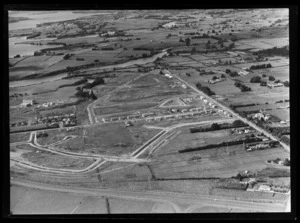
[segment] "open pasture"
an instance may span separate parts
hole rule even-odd
[[[118,30],[123,30],[128,31],[126,30],[144,29],[150,29],[157,26],[159,22],[159,20],[149,19],[146,20],[142,19],[134,19],[136,18],[128,19],[124,19],[120,18],[120,19],[114,21],[112,25],[112,23],[110,23],[105,27],[106,29],[113,28],[117,29]]]
[[[74,150],[86,153],[91,153],[107,155],[121,155],[131,153],[145,142],[159,132],[155,129],[147,129],[136,125],[129,128],[126,128],[124,124],[116,124],[107,124],[99,126],[92,126],[86,128],[86,136],[83,135],[62,144],[61,144],[65,149],[70,151]]]
[[[130,111],[143,110],[155,107],[158,104],[154,102],[155,103],[129,103],[123,104],[123,103],[118,105],[101,107],[95,107],[94,110],[96,115],[107,115],[115,113],[127,112]]]
[[[77,169],[79,170],[87,167],[93,163],[93,161],[89,159],[79,158],[74,158],[66,156],[64,156],[53,153],[42,151],[36,152],[38,151],[32,151],[34,152],[23,153],[22,156],[25,159],[37,165],[45,167],[56,168],[61,169],[59,168],[68,169],[72,169],[76,170]]]
[[[53,92],[48,92],[37,95],[35,97],[38,102],[39,100],[41,104],[42,100],[44,102],[58,100],[62,100],[69,101],[70,99],[70,97],[74,96],[76,92],[76,88],[79,86],[72,86],[68,87],[60,88]]]
[[[160,154],[155,154],[153,160],[150,165],[156,177],[167,178],[205,177],[222,177],[220,178],[236,176],[238,172],[247,170],[254,171],[268,167],[267,160],[272,158],[276,159],[278,157],[289,158],[289,154],[281,148],[276,148],[257,151],[247,152],[242,148],[242,145],[210,149],[182,154],[176,153],[175,148],[165,152],[165,156],[163,153],[167,147],[172,148],[174,145],[169,144],[160,150]],[[196,156],[202,159],[191,160],[191,158]]]
[[[55,91],[59,86],[67,84],[71,84],[81,79],[79,78],[73,78],[71,79],[65,79],[54,81],[42,83],[39,84],[26,86],[22,87],[10,88],[10,94],[12,94],[17,93],[17,94],[21,93],[23,94],[27,93],[29,95],[36,95],[49,92]]]
[[[37,138],[37,142],[41,145],[49,145],[57,142],[63,140],[66,136],[71,135],[78,136],[82,135],[82,128],[74,128],[76,129],[71,132],[67,132],[67,130],[65,129],[57,129],[49,131],[45,130],[41,130],[40,132],[45,132],[49,135],[46,137],[41,137]]]
[[[126,89],[122,89],[115,92],[110,96],[109,100],[112,102],[119,102],[134,101],[159,97],[165,97],[179,95],[183,94],[187,91],[182,89],[177,89],[175,90],[165,86],[159,85],[155,86],[143,85],[138,87]]]
[[[290,120],[290,109],[274,109],[270,111],[267,112],[270,114],[277,117],[281,120],[286,121],[286,120]]]
[[[17,142],[21,142],[29,140],[30,134],[31,133],[26,132],[28,133],[22,133],[10,134],[9,137],[9,142],[12,143]]]

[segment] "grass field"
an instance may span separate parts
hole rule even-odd
[[[140,146],[145,142],[158,133],[158,130],[152,129],[154,130],[147,129],[140,126],[134,126],[127,128],[122,124],[107,124],[102,126],[90,127],[86,128],[86,136],[82,135],[76,138],[62,144],[60,145],[67,150],[77,151],[87,153],[91,153],[109,155],[121,155],[130,153]]]
[[[123,104],[112,106],[98,107],[94,109],[96,115],[104,115],[116,113],[125,112],[131,111],[142,110],[154,107],[158,104],[156,103],[128,103],[124,104]]]
[[[163,155],[158,154],[150,165],[156,176],[163,178],[174,178],[197,177],[230,177],[235,176],[240,171],[250,170],[253,171],[268,167],[267,160],[271,158],[276,159],[277,157],[288,158],[289,154],[281,148],[277,148],[251,152],[247,152],[240,146],[232,146],[227,148],[209,149],[210,150],[199,151],[184,155],[176,153]],[[188,160],[194,156],[200,156],[202,159],[193,161]]]
[[[166,77],[161,75],[149,75],[144,77],[143,77],[138,80],[132,84],[132,87],[119,90],[115,92],[111,95],[109,100],[112,102],[118,102],[133,101],[151,98],[171,96],[178,95],[185,93],[189,92],[188,91],[187,89],[182,89],[181,87],[171,88],[170,84],[174,84],[174,82]],[[160,81],[158,84],[157,80]]]
[[[120,199],[114,198],[110,198],[109,201],[111,212],[113,214],[117,214],[128,213],[128,212],[130,208],[130,213],[134,214],[135,213],[151,213],[152,208],[155,203],[155,202],[148,201],[130,200]]]
[[[65,137],[69,135],[78,135],[78,136],[82,134],[82,129],[80,128],[76,128],[74,131],[70,132],[70,133],[65,130],[67,129],[57,129],[49,131],[45,131],[48,135],[47,137],[43,137],[37,138],[37,142],[42,145],[48,145],[57,142],[61,140]]]
[[[31,133],[18,133],[16,134],[10,134],[9,139],[10,143],[19,142],[21,142],[29,140],[30,134]]]
[[[23,77],[30,74],[37,72],[42,72],[45,70],[44,69],[48,68],[62,60],[62,56],[30,56],[32,57],[27,57],[24,59],[20,61],[13,67],[9,68],[9,76],[12,77]]]
[[[55,91],[59,86],[67,84],[71,84],[81,79],[82,78],[74,78],[70,79],[65,79],[54,81],[42,83],[34,85],[24,86],[25,87],[10,88],[9,92],[11,93],[9,94],[15,94],[15,93],[19,94],[20,93],[24,94],[26,93],[29,95],[36,94],[40,94]]]
[[[79,170],[87,167],[92,164],[93,161],[89,160],[90,159],[77,158],[73,158],[52,153],[41,151],[39,153],[35,152],[30,152],[22,154],[22,157],[31,162],[37,165],[45,167],[56,168],[70,169]]]
[[[34,189],[23,187],[16,186],[12,186],[10,190],[11,190],[11,196],[10,198],[11,204],[10,208],[13,214],[70,214],[83,198],[82,196],[66,193],[61,193],[53,191],[47,191]]]
[[[284,150],[280,147],[276,148],[250,152],[246,152],[242,145],[233,146],[209,149],[181,154],[177,151],[186,148],[193,148],[199,146],[226,141],[243,137],[245,135],[231,135],[229,130],[221,130],[212,132],[196,133],[190,134],[187,127],[184,127],[179,135],[153,155],[153,160],[150,165],[157,177],[165,178],[196,177],[228,177],[235,176],[239,171],[248,170],[256,170],[268,167],[266,161],[272,157],[276,158],[278,157],[285,158],[289,158],[289,153]],[[201,157],[201,159],[191,160],[193,156]]]

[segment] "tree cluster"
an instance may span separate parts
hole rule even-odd
[[[230,69],[226,69],[225,71],[230,77],[234,77],[239,76],[238,72],[236,71],[231,71]]]
[[[262,55],[271,56],[275,55],[282,56],[289,56],[289,50],[288,46],[285,46],[280,48],[276,47],[268,49],[261,50],[253,53],[255,55]]]
[[[234,140],[225,142],[223,142],[216,144],[209,144],[207,145],[194,148],[188,148],[181,150],[177,151],[180,153],[196,151],[208,149],[221,147],[228,146],[238,145],[240,144],[247,143],[260,142],[263,140],[260,138],[254,137],[247,137],[243,139]]]
[[[234,85],[242,90],[241,91],[241,92],[245,92],[253,90],[251,88],[246,86],[247,85],[244,85],[241,83],[237,81],[236,81]]]
[[[250,79],[250,83],[260,83],[261,81],[261,77],[259,76],[254,76]]]
[[[77,89],[76,87],[77,92],[75,94],[76,97],[87,98],[91,99],[96,100],[97,98],[94,94],[92,90],[88,91],[84,91],[86,90],[83,88],[78,87]]]
[[[101,85],[105,84],[104,79],[101,77],[97,77],[94,81],[90,83],[86,83],[83,87],[84,88],[90,89],[94,87],[94,86]]]
[[[65,55],[64,55],[63,59],[66,60],[70,58],[71,56],[71,54],[67,54]]]
[[[216,94],[212,91],[211,90],[209,87],[205,86],[202,86],[199,82],[198,84],[197,82],[196,87],[204,93],[208,95],[209,96],[214,95]]]

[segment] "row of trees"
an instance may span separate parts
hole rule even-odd
[[[271,56],[275,55],[284,56],[289,56],[289,47],[287,46],[285,46],[280,48],[276,47],[268,49],[261,50],[253,53],[255,55],[262,55]]]
[[[239,76],[239,75],[237,71],[231,71],[230,69],[226,69],[225,72],[226,73],[231,77],[234,77]]]
[[[197,82],[196,87],[204,93],[208,95],[209,96],[214,95],[216,94],[212,91],[211,90],[209,87],[205,86],[202,86],[199,82],[198,84]]]
[[[276,136],[279,138],[280,138],[284,135],[289,135],[290,133],[290,127],[273,127],[267,126],[265,127],[267,131]]]
[[[272,66],[270,63],[268,64],[254,65],[250,67],[250,70],[262,69],[267,68],[272,68]]]
[[[257,76],[253,76],[250,80],[250,83],[260,83],[261,86],[266,86],[267,84],[265,80],[264,82],[260,76],[256,75]],[[280,83],[281,81],[279,79],[275,80],[275,77],[271,75],[268,78],[269,81],[274,81],[274,83]],[[289,87],[289,81],[285,81],[284,83],[283,81],[284,86]],[[262,77],[266,77],[265,73],[264,75],[263,73]]]
[[[235,128],[249,126],[240,120],[235,120],[233,123],[229,124],[230,123],[223,124],[213,123],[210,127],[204,128],[202,127],[190,128],[190,133],[202,132],[215,131],[223,129]]]
[[[242,90],[241,91],[241,92],[245,92],[253,90],[249,87],[244,85],[240,82],[236,81],[234,85]]]
[[[261,142],[262,140],[261,138],[253,137],[246,137],[243,139],[233,140],[231,141],[223,142],[216,144],[209,144],[207,145],[194,148],[189,148],[177,151],[180,153],[190,152],[195,151],[208,149],[221,147],[228,146],[239,145],[245,143]]]

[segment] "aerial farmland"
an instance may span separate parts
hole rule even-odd
[[[46,11],[47,20],[40,11],[9,11],[9,126],[11,193],[11,214],[88,214],[157,213],[289,212],[291,191],[290,157],[289,8],[258,9],[117,10]],[[52,202],[47,204],[42,201],[50,197]]]

